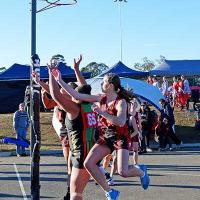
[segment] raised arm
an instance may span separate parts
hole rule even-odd
[[[117,111],[117,115],[116,116],[112,115],[111,115],[106,111],[102,111],[97,105],[93,105],[93,110],[100,115],[105,118],[111,123],[117,126],[120,126],[121,127],[125,125],[127,118],[127,104],[125,100],[124,99],[119,101],[116,107]]]
[[[75,58],[74,61],[74,67],[76,78],[79,84],[82,85],[86,85],[87,83],[83,76],[82,75],[79,69],[80,64],[82,60],[82,55],[80,55],[80,58],[78,58],[77,62]]]
[[[35,83],[41,86],[43,90],[44,90],[48,93],[50,94],[49,87],[49,85],[44,82],[40,80],[39,79],[38,74],[35,72],[33,72],[32,75],[32,77]]]
[[[57,103],[59,107],[60,107],[65,111],[72,114],[75,114],[79,112],[79,108],[76,103],[75,103],[65,95],[60,92],[60,89],[58,84],[52,75],[51,72],[52,69],[49,68],[49,85],[50,93],[55,102]]]
[[[48,109],[52,109],[57,105],[55,101],[52,99],[51,99],[47,96],[47,92],[46,91],[42,89],[41,92],[41,96],[42,102],[45,108]]]
[[[52,75],[56,78],[55,79],[62,88],[71,96],[76,99],[81,101],[92,102],[100,102],[101,98],[100,96],[95,95],[91,95],[83,94],[78,92],[72,88],[67,84],[63,81],[60,73],[58,69],[54,69],[51,71]]]

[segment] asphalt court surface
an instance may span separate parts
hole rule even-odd
[[[122,200],[141,200],[145,199],[152,200],[167,200],[171,199],[182,200],[200,200],[200,151],[186,151],[170,152],[155,152],[140,156],[139,159],[140,163],[144,163],[148,165],[149,173],[151,180],[151,184],[148,190],[145,191],[141,188],[139,178],[129,178],[125,179],[116,174],[114,177],[116,185],[113,187],[121,192],[119,199]],[[22,157],[18,158],[14,156],[10,157],[0,157],[0,199],[5,200],[24,200],[31,199],[30,192],[30,157]],[[41,156],[40,175],[40,183],[41,187],[40,194],[40,199],[44,200],[48,199],[57,200],[64,196],[67,187],[66,180],[67,180],[65,163],[62,154],[56,154],[54,155],[45,155]],[[83,196],[85,200],[102,200],[106,199],[103,192],[100,187],[95,185],[93,181],[90,181],[86,188]],[[132,163],[131,156],[130,157],[130,163]]]

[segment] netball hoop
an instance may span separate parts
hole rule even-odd
[[[62,6],[66,6],[75,5],[77,2],[77,0],[40,0],[46,3],[47,5],[37,11],[37,13],[50,9],[55,7]]]

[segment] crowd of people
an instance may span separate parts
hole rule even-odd
[[[188,101],[191,94],[191,92],[189,82],[182,74],[181,76],[175,77],[174,76],[172,81],[171,82],[171,86],[165,76],[162,79],[162,83],[159,83],[157,77],[153,77],[149,76],[147,79],[147,83],[148,83],[158,88],[162,93],[165,97],[170,103],[173,108],[175,107],[179,107],[182,109],[180,110],[187,108],[188,110]]]

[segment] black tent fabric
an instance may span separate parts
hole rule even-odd
[[[128,67],[120,61],[117,63],[112,67],[107,70],[98,76],[103,77],[105,74],[110,73],[114,73],[121,77],[133,78],[144,77],[148,76],[148,72],[137,71],[132,69]]]
[[[192,76],[200,76],[200,60],[165,60],[165,61],[155,68],[149,72],[151,74],[149,75],[164,76],[175,76],[179,75]]]
[[[14,64],[8,69],[2,73],[0,75],[0,100],[1,104],[0,109],[0,113],[12,113],[18,110],[18,105],[24,101],[25,90],[27,85],[30,85],[30,66],[26,65]],[[67,82],[76,81],[74,70],[62,63],[60,63],[59,68],[62,74],[63,79]],[[41,66],[40,73],[41,79],[47,80],[48,78],[48,71],[46,67],[45,66]],[[90,73],[83,73],[83,75],[86,79],[90,77]]]

